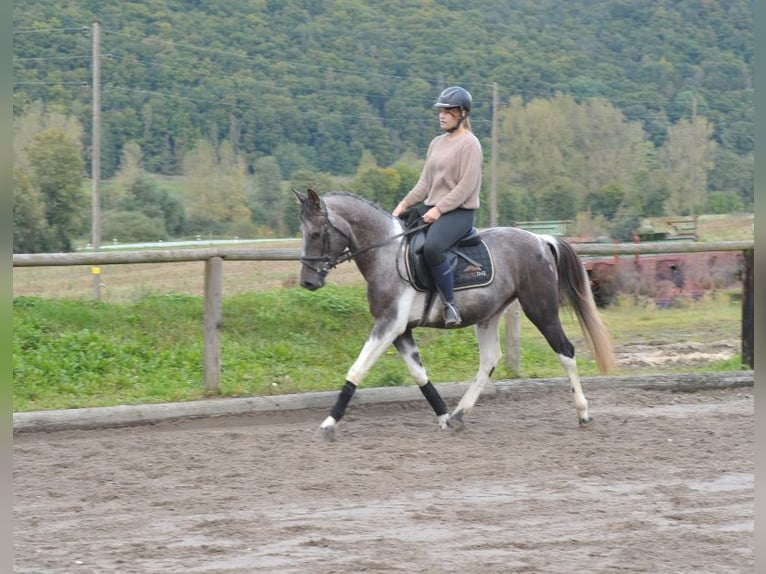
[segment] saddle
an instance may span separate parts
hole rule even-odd
[[[492,255],[485,243],[481,238],[479,231],[474,227],[446,252],[446,256],[454,275],[454,290],[458,290],[482,287],[490,284],[494,278],[494,267]],[[428,267],[422,255],[426,234],[426,229],[421,229],[408,236],[405,248],[405,259],[408,278],[415,289],[425,292],[429,292],[435,289]]]

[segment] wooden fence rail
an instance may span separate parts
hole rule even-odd
[[[91,265],[98,266],[106,265],[198,261],[205,261],[203,334],[204,344],[204,385],[208,394],[216,394],[219,389],[221,364],[222,291],[223,261],[278,261],[299,260],[301,249],[287,248],[248,248],[223,246],[210,248],[193,249],[108,252],[13,254],[13,267],[37,267]],[[606,256],[630,254],[651,254],[696,253],[726,251],[741,251],[745,253],[746,277],[752,277],[754,240],[741,241],[636,243],[604,244],[573,244],[579,255]],[[519,373],[520,310],[515,303],[506,313],[506,360],[511,368]],[[753,326],[752,281],[743,283],[743,363],[749,360],[748,367],[753,368]]]

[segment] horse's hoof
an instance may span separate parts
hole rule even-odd
[[[579,422],[580,427],[586,427],[591,426],[594,421],[593,417],[588,416],[588,417],[580,419]]]
[[[451,415],[449,419],[449,427],[455,431],[459,431],[464,429],[465,425],[464,420],[464,412],[461,408]]]
[[[451,426],[450,422],[450,418],[448,414],[444,414],[440,416],[437,419],[440,430],[445,430],[450,428]]]
[[[319,438],[324,442],[330,443],[336,441],[335,430],[335,425],[329,426],[323,426],[319,428]]]

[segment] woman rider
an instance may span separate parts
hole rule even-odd
[[[473,99],[467,90],[458,86],[445,88],[433,106],[439,109],[439,124],[444,133],[434,137],[429,145],[424,166],[418,181],[391,213],[396,217],[422,201],[424,205],[418,208],[424,223],[429,224],[423,250],[423,255],[444,306],[443,314],[445,327],[458,327],[462,321],[458,310],[454,303],[454,279],[445,252],[474,227],[475,211],[479,208],[483,154],[481,144],[471,130],[469,116]]]

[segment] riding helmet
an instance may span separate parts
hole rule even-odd
[[[459,86],[452,86],[443,90],[434,105],[434,107],[441,108],[459,108],[467,115],[471,112],[472,98],[470,93],[465,89]]]

